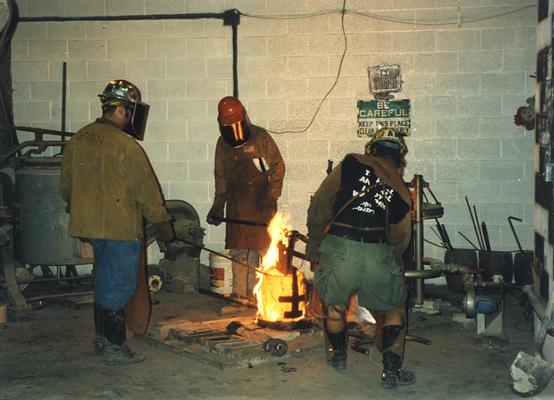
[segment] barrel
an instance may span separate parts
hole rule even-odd
[[[37,157],[21,160],[22,166],[15,172],[16,190],[16,206],[19,212],[18,224],[15,234],[15,258],[23,264],[42,265],[63,265],[86,264],[90,263],[92,259],[84,259],[80,253],[79,240],[68,236],[69,215],[65,210],[66,205],[61,197],[59,186],[61,166],[61,157]]]
[[[211,291],[225,296],[229,296],[232,294],[233,284],[232,261],[224,256],[230,257],[230,251],[222,251],[221,255],[210,253],[209,258],[209,273],[210,289]]]
[[[451,249],[445,251],[444,262],[446,265],[450,263],[464,266],[471,269],[477,269],[477,254],[475,250],[471,249]],[[451,290],[461,293],[465,293],[466,291],[463,280],[463,274],[459,273],[452,273],[446,272],[445,276],[448,288]]]

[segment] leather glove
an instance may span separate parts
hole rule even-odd
[[[223,207],[217,205],[213,205],[207,215],[207,219],[206,220],[208,224],[211,224],[217,226],[221,224],[221,223],[220,219],[224,217],[224,212]]]
[[[165,221],[158,223],[152,224],[151,231],[156,240],[163,242],[172,242],[175,237],[172,221]]]

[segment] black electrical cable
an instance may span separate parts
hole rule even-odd
[[[315,112],[307,126],[303,129],[297,130],[273,131],[275,130],[265,129],[270,133],[276,134],[297,133],[301,133],[305,132],[310,128],[319,112],[324,102],[337,85],[342,69],[343,64],[348,47],[348,42],[344,23],[344,19],[346,12],[346,0],[343,0],[343,4],[341,12],[341,26],[344,42],[344,47],[342,55],[339,63],[339,67],[334,81],[330,88],[326,93],[320,102]]]
[[[437,22],[431,22],[411,21],[398,19],[356,10],[345,10],[345,13],[366,17],[372,19],[401,24],[412,25],[438,26],[453,25],[458,25],[484,21],[519,12],[532,7],[536,7],[536,3],[532,3],[500,13],[481,17],[463,19],[459,16],[455,21]],[[264,19],[298,19],[322,16],[342,12],[341,10],[329,10],[315,13],[295,14],[273,15],[259,15],[244,13],[240,12],[242,16],[253,18]],[[458,13],[461,11],[461,7],[458,7]]]

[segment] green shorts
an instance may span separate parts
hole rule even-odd
[[[381,311],[387,311],[395,308],[402,303],[404,296],[404,281],[402,267],[396,263],[393,248],[387,244],[369,243],[364,243],[328,234],[322,242],[318,250],[320,255],[319,270],[315,274],[316,285],[321,299],[324,305],[343,305],[348,306],[353,293],[358,293],[358,303],[365,308]]]

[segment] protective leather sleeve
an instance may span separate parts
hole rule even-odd
[[[163,198],[158,181],[147,157],[143,150],[137,142],[134,146],[130,146],[129,150],[124,156],[123,164],[127,169],[125,176],[128,187],[134,196],[135,201],[141,211],[142,214],[149,222],[156,223],[172,220],[172,217],[165,207]]]
[[[285,172],[285,165],[278,147],[272,137],[266,132],[262,145],[262,157],[265,158],[268,164],[268,192],[266,201],[270,204],[275,203],[281,194]]]
[[[215,187],[215,193],[214,197],[213,206],[218,209],[223,209],[227,200],[227,179],[225,173],[225,157],[224,152],[222,147],[227,145],[220,136],[216,145],[214,165]]]
[[[325,228],[332,218],[332,210],[341,181],[342,167],[341,161],[324,180],[311,199],[307,217],[308,239],[306,247],[306,254],[309,260],[313,262],[319,262],[319,257],[318,248],[326,235]]]

